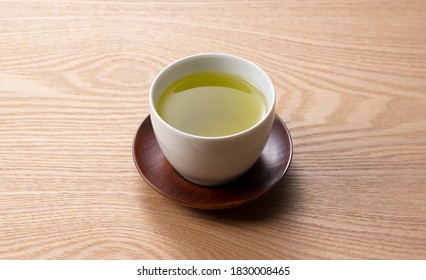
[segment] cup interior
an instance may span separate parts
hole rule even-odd
[[[162,93],[175,81],[183,77],[193,73],[208,71],[212,71],[223,72],[237,75],[252,83],[264,94],[267,105],[266,115],[259,122],[272,112],[275,102],[275,93],[272,82],[266,73],[259,67],[255,64],[245,59],[235,56],[227,54],[214,53],[212,54],[200,54],[187,57],[176,61],[166,67],[157,75],[152,84],[150,92],[150,105],[157,115],[157,104]]]

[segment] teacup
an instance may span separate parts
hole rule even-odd
[[[179,174],[189,181],[199,185],[208,186],[222,185],[234,180],[249,170],[259,158],[265,146],[269,136],[274,118],[275,100],[275,91],[271,80],[265,72],[257,65],[247,60],[233,55],[220,53],[207,53],[189,56],[173,62],[163,69],[154,79],[149,92],[150,115],[156,139],[165,157]],[[215,136],[201,136],[182,131],[171,125],[162,118],[158,111],[158,104],[161,96],[172,83],[188,75],[207,71],[236,75],[255,85],[263,95],[266,102],[265,114],[252,126],[244,130],[229,135]]]

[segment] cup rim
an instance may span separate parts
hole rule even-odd
[[[157,118],[164,125],[173,131],[183,136],[194,139],[213,140],[227,139],[237,137],[247,133],[253,130],[259,126],[273,113],[275,105],[276,99],[275,89],[271,79],[267,73],[263,69],[253,62],[247,59],[234,55],[226,53],[216,53],[200,53],[192,55],[187,56],[176,60],[170,63],[165,67],[156,75],[151,84],[149,92],[149,103],[151,114],[155,114]],[[191,60],[200,58],[201,57],[226,57],[234,59],[240,60],[250,65],[256,69],[266,78],[266,82],[272,90],[272,99],[268,106],[268,110],[258,122],[250,127],[246,129],[233,134],[218,136],[204,136],[188,133],[180,130],[167,123],[158,113],[153,101],[153,88],[154,86],[162,75],[171,68],[178,64]]]

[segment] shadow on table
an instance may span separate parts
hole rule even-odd
[[[207,210],[191,209],[189,210],[202,217],[218,220],[231,221],[256,221],[267,220],[277,216],[280,216],[290,214],[295,210],[295,206],[300,198],[297,186],[297,173],[290,168],[286,174],[271,191],[254,201],[248,204],[236,208],[221,210]]]

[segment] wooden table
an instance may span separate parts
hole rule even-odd
[[[191,1],[187,2],[97,1],[5,1],[0,6],[0,259],[426,259],[426,1],[416,1]],[[179,58],[200,52],[226,52],[247,58],[259,64],[271,76],[277,91],[277,112],[288,125],[294,140],[294,156],[290,170],[273,190],[255,202],[239,208],[222,211],[193,210],[179,205],[155,192],[138,174],[132,159],[132,142],[137,128],[148,113],[148,90],[153,77],[169,63]]]

